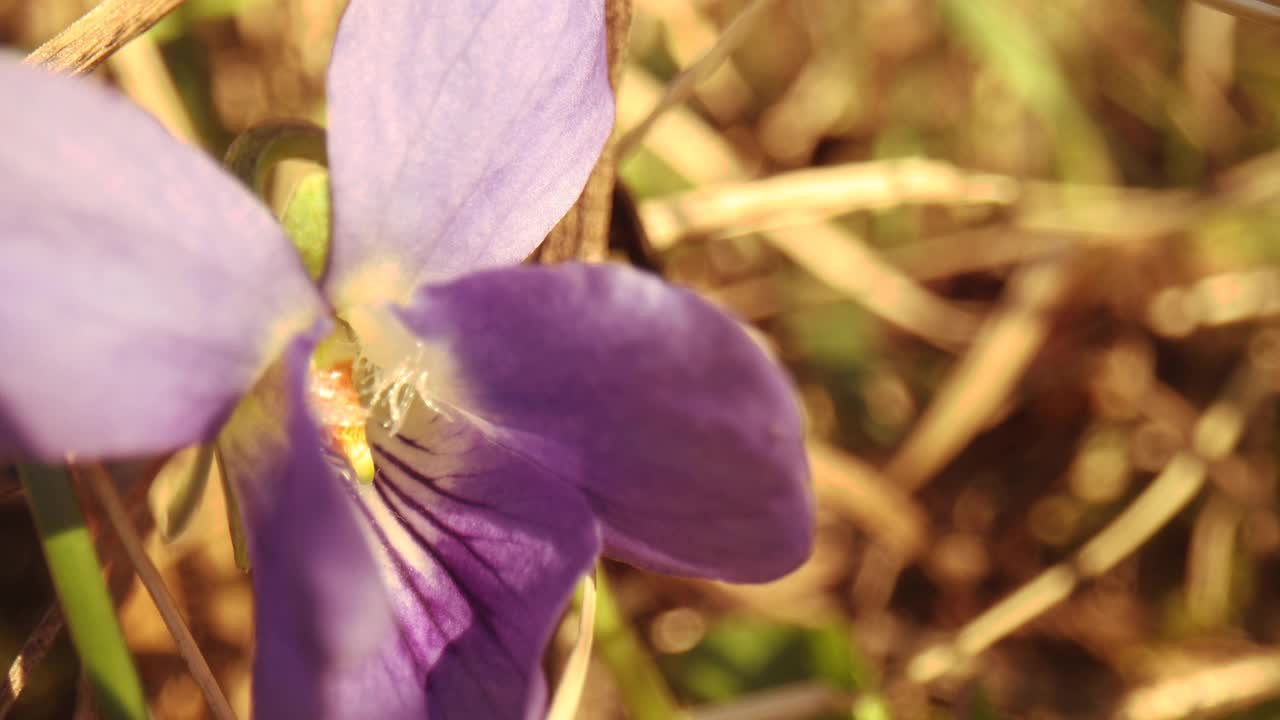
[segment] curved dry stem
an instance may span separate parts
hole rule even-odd
[[[205,697],[214,717],[220,720],[235,720],[235,714],[220,688],[209,666],[181,615],[175,600],[169,592],[158,570],[147,555],[142,543],[115,488],[114,482],[103,467],[97,464],[84,466],[90,476],[87,484],[93,491],[121,542],[141,581],[148,591],[173,638],[180,653]],[[73,466],[73,473],[78,470]]]

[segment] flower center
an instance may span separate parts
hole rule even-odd
[[[429,362],[431,352],[425,344],[409,332],[392,313],[386,310],[361,308],[349,314],[334,332],[322,341],[311,358],[308,393],[313,410],[326,430],[329,449],[345,457],[361,482],[372,482],[375,470],[366,435],[366,425],[371,418],[393,435],[401,431],[416,403],[438,414],[442,411],[431,398]]]

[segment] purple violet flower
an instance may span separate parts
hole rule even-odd
[[[512,718],[537,716],[547,700],[538,660],[573,587],[600,554],[661,572],[752,582],[780,577],[808,556],[813,516],[799,413],[785,377],[733,321],[694,295],[627,268],[608,265],[517,266],[576,199],[613,123],[601,3],[576,0],[439,1],[353,0],[340,25],[327,83],[334,229],[327,273],[317,289],[279,227],[260,203],[202,153],[176,142],[129,102],[88,82],[53,76],[0,58],[0,254],[0,323],[8,363],[0,379],[0,459],[111,459],[153,455],[217,436],[248,527],[257,629],[253,700],[257,717]]]

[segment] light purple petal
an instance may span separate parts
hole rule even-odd
[[[89,81],[59,77],[17,64],[10,56],[0,55],[0,320],[5,368],[0,375],[0,459],[24,456],[59,462],[69,451],[92,458],[121,457],[164,451],[212,436],[233,405],[293,334],[309,325],[324,308],[290,244],[264,208],[205,155],[170,138],[162,127],[129,102]]]
[[[330,707],[341,717],[495,718],[537,718],[544,710],[547,689],[539,666],[543,651],[575,584],[592,563],[599,550],[598,528],[577,492],[547,476],[540,469],[490,443],[462,416],[437,416],[419,404],[406,428],[394,437],[372,422],[368,434],[378,472],[372,485],[349,485],[378,551],[401,630],[399,641],[384,648],[379,657],[353,669],[328,688]]]
[[[450,361],[437,372],[438,399],[479,416],[499,443],[582,490],[603,526],[606,554],[654,570],[742,581],[764,581],[790,571],[808,555],[812,538],[813,511],[798,408],[784,375],[735,322],[695,295],[638,272],[617,266],[562,265],[489,271],[421,290],[412,307],[401,312],[405,325]]]
[[[526,257],[577,198],[612,126],[613,102],[607,76],[603,5],[599,0],[468,0],[449,2],[414,0],[352,0],[340,24],[328,76],[329,139],[335,225],[326,289],[341,307],[378,300],[405,299],[421,284],[479,269],[514,264]]]
[[[379,569],[346,490],[348,481],[336,473],[326,458],[323,440],[307,406],[305,380],[312,340],[299,337],[237,409],[218,440],[224,470],[233,482],[248,534],[255,602],[254,716],[260,718],[307,718],[356,717],[355,712],[340,713],[326,700],[334,683],[378,660],[375,653],[398,636]]]

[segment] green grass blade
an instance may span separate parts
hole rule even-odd
[[[94,691],[97,708],[102,717],[114,720],[133,720],[147,717],[146,704],[140,681],[116,617],[100,564],[80,510],[69,473],[63,468],[23,464],[20,472],[42,542],[42,547],[73,641]]]
[[[609,668],[617,684],[625,706],[634,720],[676,720],[687,717],[679,708],[656,664],[642,643],[610,590],[605,571],[601,568],[597,570],[596,652]]]

